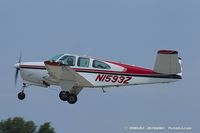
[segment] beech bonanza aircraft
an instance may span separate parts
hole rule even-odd
[[[41,62],[21,62],[21,58],[20,56],[19,61],[15,66],[16,70],[15,79],[15,85],[16,83],[19,71],[23,80],[23,84],[22,91],[18,95],[19,100],[23,100],[25,97],[24,89],[29,86],[32,85],[43,87],[48,87],[51,85],[55,85],[60,86],[61,90],[59,96],[62,101],[67,101],[71,104],[77,103],[77,96],[83,88],[102,88],[104,92],[104,87],[115,87],[133,85],[164,83],[174,82],[182,79],[182,75],[181,58],[178,57],[178,52],[171,50],[160,50],[158,52],[156,62],[153,70],[141,67],[119,63],[118,62],[108,61],[87,57],[68,54],[62,54],[55,56],[47,61]]]

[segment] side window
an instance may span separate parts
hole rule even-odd
[[[111,69],[111,67],[107,64],[103,62],[95,60],[93,62],[93,66],[94,68],[107,69]]]
[[[89,62],[90,62],[89,58],[87,58],[79,57],[78,60],[78,64],[76,64],[80,67],[89,67]]]
[[[76,57],[74,56],[64,56],[58,61],[60,61],[65,64],[70,66],[74,66],[75,65]]]

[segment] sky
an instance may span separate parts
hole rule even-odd
[[[199,83],[200,64],[199,59],[200,55],[199,51],[200,47],[200,0],[91,0],[9,0],[0,0],[0,57],[1,61],[0,72],[0,120],[15,116],[24,117],[25,120],[33,120],[38,125],[48,121],[55,129],[57,133],[71,132],[75,133],[86,132],[91,132],[100,133],[104,132],[113,133],[119,133],[138,132],[136,131],[127,131],[125,127],[154,126],[181,126],[192,127],[191,133],[196,133],[200,131],[199,125],[200,107],[200,87]],[[15,70],[13,65],[17,62],[21,51],[23,61],[43,61],[59,53],[69,53],[81,55],[86,55],[99,58],[133,64],[149,68],[153,68],[155,62],[156,52],[160,49],[171,49],[179,51],[179,55],[182,59],[183,69],[183,80],[175,83],[124,87],[106,89],[107,93],[103,94],[101,89],[85,89],[80,93],[78,102],[74,105],[69,105],[68,103],[60,101],[58,95],[60,91],[60,87],[54,86],[47,88],[43,88],[31,86],[25,90],[26,98],[24,101],[18,101],[17,95],[22,85],[22,81],[19,77],[17,87],[14,86],[14,76]],[[156,132],[170,132],[172,131],[165,130]]]

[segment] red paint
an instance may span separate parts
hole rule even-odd
[[[22,65],[19,67],[24,68],[37,68],[35,69],[39,68],[43,69],[47,67],[43,66],[40,66],[34,65]]]
[[[44,64],[47,65],[56,66],[60,66],[60,63],[59,62],[51,61],[44,61]]]
[[[103,79],[105,75],[103,75],[99,74],[96,78],[95,82],[96,81],[103,81]]]
[[[122,73],[131,74],[158,74],[152,70],[149,69],[136,66],[133,66],[125,64],[114,62],[106,61],[108,62],[119,66],[124,67],[124,72]]]
[[[130,76],[122,76],[107,74],[99,74],[99,76],[98,74],[95,80],[95,81],[102,82],[107,82],[116,83],[125,84],[129,84],[129,81],[134,77]]]
[[[178,52],[173,50],[160,50],[159,49],[158,54],[178,54]]]
[[[125,84],[129,84],[129,81],[133,78],[129,76],[130,77],[126,77],[126,79],[123,83]]]

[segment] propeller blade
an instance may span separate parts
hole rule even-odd
[[[19,72],[19,68],[16,68],[15,77],[15,85],[16,87],[18,76]]]
[[[18,62],[19,66],[17,67],[16,68],[15,77],[14,81],[15,79],[15,88],[17,83],[18,78],[19,70],[20,72],[21,63],[22,55],[20,51],[20,54]]]
[[[19,62],[18,60],[19,65],[21,65],[21,63],[22,55],[20,51]],[[21,66],[19,66],[19,67],[20,67]]]

